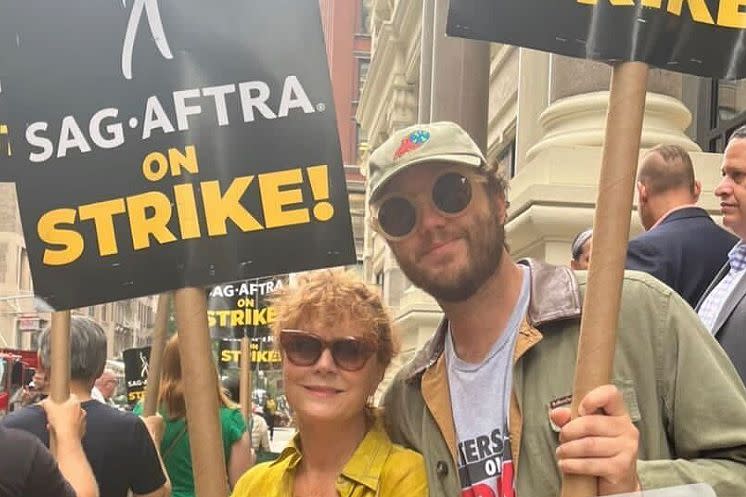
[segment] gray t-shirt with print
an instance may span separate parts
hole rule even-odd
[[[508,426],[508,413],[512,383],[512,360],[514,347],[519,328],[528,308],[530,292],[530,269],[522,265],[523,281],[520,296],[503,332],[483,361],[476,364],[465,362],[456,356],[450,329],[447,336],[445,352],[450,393],[458,443],[458,469],[462,490],[462,497],[480,496],[513,497],[513,471]]]

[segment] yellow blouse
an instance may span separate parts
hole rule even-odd
[[[345,466],[336,483],[336,488],[340,497],[428,497],[428,489],[424,459],[420,454],[392,443],[380,424],[376,423],[368,432]],[[255,466],[242,476],[232,493],[232,497],[291,497],[293,493],[293,483],[295,470],[303,457],[299,449],[299,435],[296,435],[277,460]]]

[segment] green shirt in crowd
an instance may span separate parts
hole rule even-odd
[[[164,415],[165,431],[160,447],[161,452],[172,486],[172,497],[195,497],[195,491],[189,440],[186,430],[186,424],[185,419],[176,419],[170,420]],[[221,407],[219,411],[223,445],[226,464],[229,463],[232,445],[240,439],[246,430],[246,425],[240,410]],[[143,407],[139,403],[135,408],[134,412],[140,416]]]

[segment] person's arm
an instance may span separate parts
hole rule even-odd
[[[619,392],[611,385],[592,390],[582,402],[584,415],[570,422],[568,410],[552,411],[552,420],[561,427],[558,455],[563,472],[601,476],[599,491],[632,492],[638,485],[642,490],[705,482],[712,486],[718,496],[746,496],[746,390],[737,372],[722,349],[701,324],[693,310],[676,293],[670,292],[666,306],[659,309],[660,320],[647,331],[655,336],[655,381],[660,392],[664,415],[660,425],[666,428],[666,438],[670,443],[671,458],[655,460],[640,460],[637,453],[638,435],[627,414]]]
[[[54,402],[49,399],[44,400],[41,404],[46,413],[50,431],[54,437],[59,470],[76,492],[77,497],[99,497],[99,492],[95,477],[81,445],[81,439],[85,431],[85,412],[80,408],[80,403],[75,396],[71,396],[68,400],[60,404]]]
[[[156,443],[155,438],[162,437],[162,417],[159,422],[154,416],[148,418],[147,425],[143,418],[138,418],[134,426],[130,468],[130,481],[132,492],[135,497],[168,497],[171,493],[171,487],[169,478],[159,454],[159,449],[160,442]]]
[[[660,325],[653,332],[658,339],[656,350],[657,379],[666,416],[664,422],[673,452],[672,460],[637,461],[637,469],[643,489],[701,482],[710,483],[718,496],[746,496],[746,390],[740,377],[722,348],[703,326],[696,313],[678,295],[670,294],[667,307],[660,308]]]
[[[235,442],[231,447],[231,451],[228,463],[228,474],[230,486],[233,489],[241,476],[253,465],[254,461],[253,451],[251,445],[251,440],[250,433],[244,432],[240,439]]]
[[[169,476],[162,458],[160,451],[160,447],[165,428],[163,419],[158,413],[152,416],[141,417],[150,435],[155,447],[158,460],[163,474],[166,480],[165,484],[159,489],[148,494],[134,494],[149,497],[166,497],[171,495],[172,488]]]

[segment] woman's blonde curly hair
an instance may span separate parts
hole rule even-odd
[[[305,326],[332,326],[346,321],[359,327],[369,337],[377,342],[377,360],[384,368],[388,366],[397,352],[398,347],[393,334],[391,317],[383,305],[376,289],[367,285],[349,272],[325,270],[304,274],[295,286],[288,285],[274,293],[271,298],[277,316],[272,326],[275,344],[279,344],[279,334],[284,329],[301,329]]]

